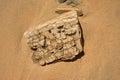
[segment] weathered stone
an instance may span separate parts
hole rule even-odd
[[[55,54],[55,55],[57,59],[61,59],[63,56],[63,52],[61,51],[60,53],[60,51]]]
[[[63,33],[62,32],[60,37],[63,39],[66,39],[67,38],[65,34]]]
[[[56,0],[60,3],[63,3],[67,0]]]
[[[40,66],[41,65],[45,65],[46,62],[42,59],[39,61]]]
[[[74,7],[74,8],[63,7],[65,8],[61,7],[60,9],[60,7],[56,9],[56,13],[60,14],[74,10],[76,11],[78,16],[83,16],[83,11],[79,9]],[[71,15],[69,18],[70,19],[74,17],[76,17]]]
[[[44,65],[55,61],[70,60],[71,60],[82,51],[82,46],[80,40],[81,42],[81,31],[80,27],[82,27],[78,24],[79,22],[77,16],[77,15],[76,11],[71,11],[57,18],[47,22],[45,24],[39,25],[34,29],[34,28],[29,30],[26,32],[25,33],[25,37],[30,48],[33,53],[32,57],[33,61],[33,62],[37,62],[41,65]]]

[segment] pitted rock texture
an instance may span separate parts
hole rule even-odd
[[[55,61],[70,60],[72,60],[77,55],[81,52],[82,52],[81,37],[81,28],[80,24],[78,20],[76,11],[72,11],[67,13],[61,16],[50,21],[45,23],[46,24],[39,25],[36,27],[32,28],[29,30],[25,32],[25,37],[27,41],[27,43],[32,52],[32,60],[35,62],[39,63],[40,65],[44,65]]]

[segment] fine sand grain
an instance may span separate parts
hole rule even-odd
[[[58,1],[56,0],[0,0],[0,80],[119,80],[120,78],[120,34],[120,21],[119,23],[120,17],[120,0],[79,0],[81,4],[77,7],[83,10],[84,16],[79,18],[83,31],[84,38],[85,42],[84,47],[84,56],[83,56],[75,61],[71,62],[62,62],[48,65],[43,67],[39,65],[33,63],[31,59],[31,54],[24,39],[23,35],[26,30],[31,27],[33,27],[40,23],[43,23],[60,15],[55,13],[56,8],[60,6],[60,4],[56,2]]]

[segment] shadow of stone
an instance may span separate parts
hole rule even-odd
[[[82,46],[84,50],[84,46],[85,40],[84,39],[83,32],[80,22],[78,24],[80,25],[81,35],[81,41],[80,41],[82,45]]]

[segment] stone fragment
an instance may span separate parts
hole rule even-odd
[[[77,13],[78,16],[83,16],[83,11],[77,8],[68,8],[68,7],[64,7],[64,8],[62,7],[62,8],[59,7],[59,8],[57,8],[56,13],[61,14],[66,12],[69,12],[69,11],[75,10]],[[73,16],[70,16],[69,18],[72,18]],[[75,17],[75,16],[74,17]]]
[[[66,3],[68,5],[72,4],[72,0],[67,0]]]
[[[77,39],[76,41],[75,39],[76,47],[79,51],[83,51],[81,50],[82,46],[80,40],[81,39]]]
[[[54,61],[55,59],[51,57],[48,58],[49,63]]]
[[[42,40],[38,43],[42,46],[44,45],[44,40]]]
[[[64,51],[64,55],[62,59],[63,60],[71,60],[72,58],[72,56],[74,57],[74,55],[72,55],[73,54],[67,50]]]
[[[53,48],[51,45],[47,47],[48,51],[51,51]]]
[[[38,39],[34,39],[33,42],[35,43],[39,43],[39,39],[37,38]]]
[[[62,52],[58,51],[55,55],[57,59],[61,59],[63,56],[63,52],[61,51]]]
[[[41,65],[45,65],[46,62],[42,59],[43,60],[39,60],[39,64]]]
[[[54,61],[55,59],[56,61],[56,58],[53,54],[50,58]]]
[[[57,39],[56,38],[57,43],[61,43],[62,41],[63,40]]]
[[[62,32],[60,37],[63,39],[66,39],[67,38],[65,34],[63,33]]]
[[[63,3],[67,0],[56,0],[60,3]]]
[[[40,63],[38,64],[43,65],[51,63],[55,61],[58,61],[71,60],[76,57],[77,54],[78,56],[83,49],[81,43],[81,27],[77,16],[77,12],[75,11],[71,11],[55,19],[49,21],[43,24],[39,25],[38,26],[27,31],[24,35],[31,51],[32,53],[32,58],[33,62]]]

